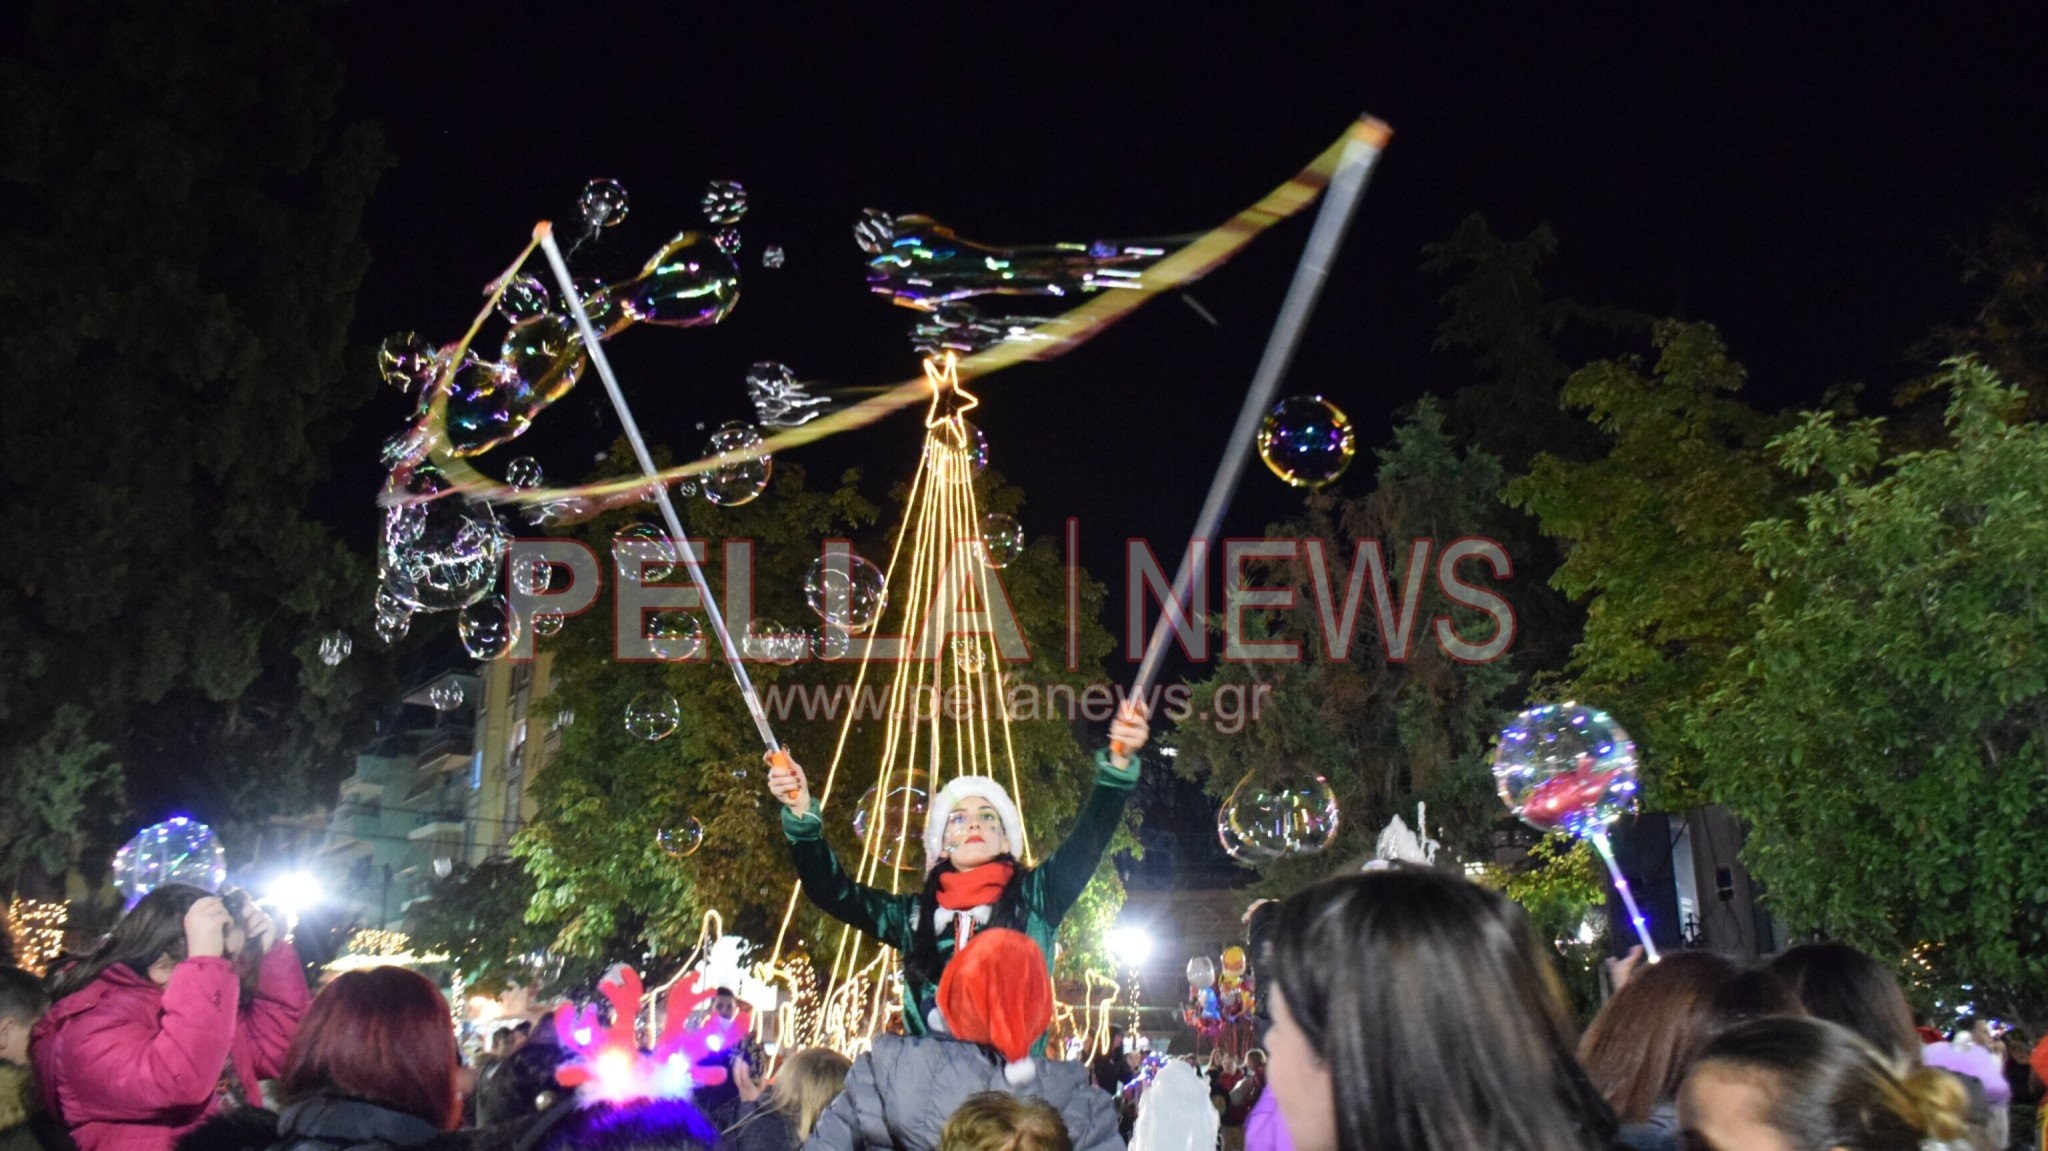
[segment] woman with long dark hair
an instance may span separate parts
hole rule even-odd
[[[459,1057],[449,1005],[430,980],[412,971],[386,966],[342,973],[317,996],[292,1047],[278,1086],[285,1105],[278,1122],[278,1150],[334,1151],[363,1145],[412,1150],[437,1144],[461,1122],[461,1102],[457,1087]]]
[[[1275,925],[1267,974],[1274,1024],[1267,1036],[1270,1080],[1296,1151],[1475,1151],[1603,1151],[1617,1131],[1614,1115],[1578,1065],[1563,990],[1516,904],[1459,877],[1429,870],[1397,868],[1328,880],[1284,902]]]
[[[1023,846],[1023,821],[1011,798],[994,778],[962,775],[951,780],[930,799],[923,837],[926,879],[920,893],[893,893],[860,883],[848,875],[824,837],[822,820],[800,767],[782,753],[771,753],[770,790],[785,805],[782,826],[804,894],[821,910],[904,954],[903,1023],[910,1035],[929,1034],[938,985],[949,960],[979,930],[992,926],[1022,931],[1036,941],[1050,962],[1060,922],[1097,870],[1140,774],[1135,753],[1146,741],[1150,730],[1141,710],[1127,703],[1111,726],[1112,747],[1097,752],[1095,783],[1065,840],[1035,868],[1022,866],[1015,855]]]
[[[46,1104],[64,1122],[82,1151],[169,1151],[176,1140],[237,1095],[260,1104],[260,1080],[277,1074],[310,999],[299,958],[268,916],[251,906],[240,923],[218,897],[198,887],[167,883],[144,896],[91,954],[56,979],[53,1007],[34,1030],[32,1056]],[[237,961],[250,948],[261,957],[246,1005]]]

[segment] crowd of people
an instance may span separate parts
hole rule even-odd
[[[2012,1131],[2011,1103],[2038,1095],[2048,1056],[1983,1027],[1944,1036],[1917,1022],[1895,977],[1881,962],[1840,943],[1804,943],[1761,965],[1697,951],[1614,966],[1614,992],[1581,1035],[1552,962],[1516,903],[1457,874],[1423,866],[1377,866],[1253,908],[1246,920],[1263,990],[1258,1048],[1161,1066],[1117,1035],[1091,1064],[1047,1055],[1055,1005],[1047,951],[1054,930],[1098,861],[1137,772],[1128,755],[1145,741],[1142,717],[1123,716],[1075,832],[1034,869],[1015,861],[1022,823],[994,780],[956,779],[932,803],[923,892],[896,896],[853,883],[824,844],[801,768],[781,756],[771,778],[796,867],[812,900],[904,954],[903,1033],[874,1035],[856,1059],[817,1047],[761,1062],[753,1049],[725,1048],[691,1067],[694,1089],[625,1095],[589,1091],[549,1018],[496,1033],[487,1050],[465,1062],[447,1001],[429,979],[400,967],[363,968],[330,978],[314,996],[291,940],[247,897],[171,883],[143,896],[93,951],[44,980],[0,965],[0,1151],[1121,1151],[1739,1151],[1994,1151],[2036,1144],[2033,1130]],[[722,988],[708,1009],[730,1022],[739,1004]]]

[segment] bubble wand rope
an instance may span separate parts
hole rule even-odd
[[[1660,956],[1651,937],[1644,917],[1633,896],[1632,891],[1614,856],[1611,845],[1604,828],[1597,828],[1587,836],[1606,865],[1616,892],[1620,896],[1646,958],[1651,963],[1659,962]]]
[[[667,486],[656,478],[652,490],[675,545],[697,591],[729,667],[767,751],[772,754],[782,751],[765,711],[672,502]],[[658,470],[623,393],[554,237],[550,222],[536,224],[535,234],[556,277],[570,314],[574,317],[587,350],[645,476],[655,478]]]
[[[1329,265],[1345,233],[1368,178],[1392,135],[1390,126],[1368,116],[1353,124],[1273,329],[1171,587],[1171,602],[1163,605],[1127,700],[1143,702],[1157,671],[1174,618],[1185,613],[1191,584],[1197,575],[1196,546],[1214,535],[1238,484],[1256,432],[1297,349],[1301,335],[1327,277]],[[1121,756],[1123,748],[1113,744],[1113,750]]]

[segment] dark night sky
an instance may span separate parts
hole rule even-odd
[[[1187,232],[1211,227],[1287,177],[1366,110],[1396,129],[1286,389],[1324,392],[1352,413],[1366,446],[1382,443],[1391,415],[1423,393],[1457,386],[1463,367],[1429,352],[1442,285],[1419,272],[1419,250],[1477,209],[1509,235],[1550,220],[1565,244],[1552,287],[1581,299],[1717,321],[1751,371],[1753,398],[1772,406],[1812,401],[1837,381],[1866,381],[1878,397],[1911,371],[1904,350],[1972,298],[1957,282],[1956,242],[2048,184],[2048,5],[1889,6],[1505,5],[1058,5],[404,5],[355,2],[321,18],[351,68],[345,113],[381,120],[396,157],[367,222],[375,263],[359,297],[358,335],[369,341],[402,327],[450,340],[538,217],[567,221],[586,178],[617,177],[633,196],[620,242],[636,263],[671,232],[699,224],[696,201],[707,178],[739,178],[750,190],[744,300],[729,322],[712,331],[631,330],[611,343],[639,415],[654,439],[694,450],[697,424],[745,416],[744,365],[775,358],[828,385],[882,384],[914,373],[905,314],[866,294],[850,227],[864,205],[930,213],[973,238],[1027,242]],[[994,376],[981,389],[994,464],[1027,490],[1026,528],[1046,535],[1069,513],[1083,516],[1084,558],[1100,579],[1120,580],[1120,540],[1142,534],[1178,551],[1307,233],[1307,216],[1274,230],[1192,293],[1222,321],[1215,329],[1170,296],[1064,360]],[[875,478],[908,475],[918,424],[908,416],[794,454],[821,481],[858,462]],[[389,392],[366,415],[326,503],[367,548],[376,442],[399,424],[404,403]],[[577,474],[610,434],[593,380],[545,420],[527,446],[559,477]],[[1244,533],[1285,514],[1293,496],[1261,470],[1250,473],[1232,526]],[[757,253],[769,242],[787,249],[786,268],[761,271]]]

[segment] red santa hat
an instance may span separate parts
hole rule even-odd
[[[953,1037],[993,1047],[1005,1061],[1004,1078],[1015,1087],[1034,1080],[1037,1068],[1030,1055],[1032,1047],[1049,1028],[1053,1017],[1053,991],[1043,951],[1028,935],[1012,929],[990,928],[978,932],[947,964],[938,989],[937,1004]]]
[[[1025,841],[1023,825],[1017,808],[1000,784],[987,776],[960,776],[947,783],[930,801],[924,833],[925,869],[928,873],[945,855],[944,839],[947,820],[961,801],[970,797],[982,798],[998,812],[1012,854],[1021,853]]]

